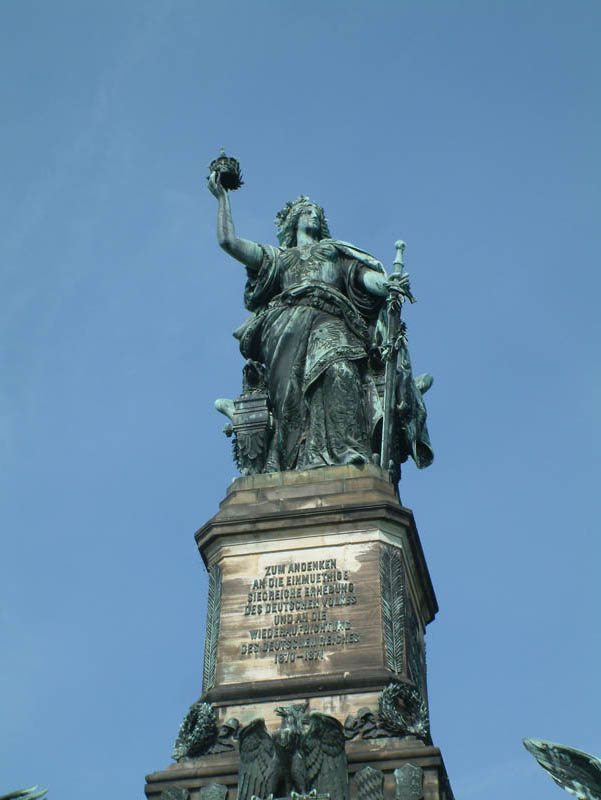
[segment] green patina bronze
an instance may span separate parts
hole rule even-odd
[[[404,299],[413,300],[402,262],[403,243],[397,243],[396,269],[389,278],[379,261],[352,243],[332,238],[323,209],[304,195],[286,204],[276,217],[279,247],[236,237],[227,190],[241,186],[239,164],[224,154],[211,165],[208,187],[218,201],[217,238],[222,249],[246,266],[247,280],[243,301],[251,316],[234,332],[246,361],[242,394],[237,400],[219,399],[215,406],[231,420],[225,432],[234,436],[234,455],[242,474],[308,469],[336,465],[382,462],[396,482],[400,476],[400,464],[411,456],[419,468],[430,465],[433,456],[426,425],[426,412],[422,397],[433,381],[429,374],[413,378],[404,324],[399,317]]]
[[[274,712],[281,718],[281,727],[269,733],[262,718],[254,719],[239,731],[239,774],[237,800],[252,800],[256,798],[278,798],[311,797],[326,800],[348,800],[348,770],[343,726],[333,717],[316,711],[308,712],[306,703],[277,707]]]
[[[581,800],[601,800],[601,760],[591,754],[560,744],[533,738],[524,738],[523,743],[526,748],[549,774],[558,785]]]
[[[37,785],[28,788],[17,790],[7,794],[0,796],[0,800],[32,800],[45,799],[47,795],[47,789],[39,790]]]

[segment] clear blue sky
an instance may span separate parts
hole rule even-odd
[[[522,736],[546,737],[599,754],[599,494],[601,423],[599,228],[601,123],[599,34],[601,7],[597,0],[271,1],[205,3],[198,0],[4,0],[0,7],[1,167],[0,231],[2,518],[1,598],[0,793],[38,782],[57,800],[141,797],[145,773],[167,766],[179,722],[200,691],[206,581],[192,532],[214,513],[235,471],[213,398],[238,394],[242,361],[231,333],[244,318],[242,270],[217,247],[214,232],[215,202],[204,184],[208,164],[222,146],[241,159],[247,184],[231,198],[239,234],[274,243],[273,216],[285,201],[305,192],[325,206],[333,236],[354,242],[390,265],[397,237],[407,240],[406,261],[419,302],[406,311],[415,370],[436,376],[428,401],[436,463],[424,472],[407,467],[401,496],[415,514],[441,609],[427,636],[433,738],[443,753],[458,799],[554,798],[560,793],[519,743]]]

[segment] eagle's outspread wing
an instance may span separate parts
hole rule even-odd
[[[304,735],[301,747],[305,762],[307,789],[316,790],[318,794],[329,793],[331,800],[347,800],[348,794],[348,782],[347,763],[345,751],[345,739],[343,726],[334,718],[318,712],[312,712],[309,716],[309,729]]]
[[[259,798],[265,798],[272,792],[271,787],[277,767],[277,759],[274,742],[267,730],[263,719],[256,719],[242,728],[239,734],[239,754],[240,758],[237,800],[250,800],[253,795]]]
[[[5,795],[0,796],[0,800],[35,800],[38,798],[45,798],[47,794],[47,790],[39,790],[37,785],[25,789],[17,790]]]
[[[556,783],[569,792],[584,800],[601,800],[601,761],[593,756],[579,750],[562,745],[538,739],[524,739],[523,743],[526,748],[536,759],[543,768],[548,771]]]

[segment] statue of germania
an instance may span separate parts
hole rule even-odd
[[[260,244],[235,236],[228,191],[241,185],[238,163],[224,156],[212,163],[207,186],[218,201],[217,237],[222,249],[246,266],[247,280],[243,301],[251,315],[234,333],[246,362],[243,393],[237,400],[218,400],[215,406],[233,421],[225,432],[235,435],[235,455],[242,474],[304,469],[378,461],[382,446],[382,425],[386,402],[390,402],[394,424],[388,465],[393,479],[399,480],[401,463],[411,455],[419,468],[430,465],[433,457],[426,426],[426,412],[422,397],[433,381],[429,374],[413,378],[403,322],[399,322],[393,342],[386,321],[392,307],[411,297],[408,274],[400,272],[389,279],[380,261],[354,245],[331,237],[324,209],[304,195],[285,205],[275,218],[279,246]],[[385,398],[386,363],[394,356],[394,396]]]

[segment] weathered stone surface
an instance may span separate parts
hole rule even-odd
[[[212,783],[202,787],[199,792],[199,796],[200,800],[226,800],[228,789],[227,785]]]
[[[218,566],[221,585],[219,618],[212,617],[212,629],[218,632],[208,688],[201,698],[212,705],[220,732],[233,717],[243,726],[262,717],[270,730],[279,725],[278,707],[310,700],[310,709],[335,718],[345,729],[351,800],[357,797],[357,782],[353,776],[368,766],[383,772],[383,800],[393,800],[396,795],[395,770],[410,762],[422,768],[424,800],[452,800],[440,752],[411,733],[415,712],[406,706],[404,693],[390,690],[390,718],[400,724],[385,727],[379,707],[383,690],[392,682],[412,688],[418,662],[411,652],[422,653],[424,629],[437,612],[436,600],[411,512],[401,506],[386,473],[373,464],[241,477],[231,484],[217,514],[198,531],[196,540],[205,565],[211,570]],[[148,776],[147,797],[157,800],[163,788],[176,784],[190,790],[190,800],[199,800],[200,789],[215,782],[227,787],[227,800],[237,800],[239,741],[235,734],[216,743],[206,755],[186,759],[164,771]],[[384,591],[391,605],[401,590],[404,613],[401,627],[389,635],[405,637],[400,656],[387,652],[381,597]],[[383,586],[383,562],[392,553],[401,571],[388,570],[388,586]],[[275,596],[275,592],[301,588],[299,597]],[[279,608],[279,603],[301,602],[301,608]]]
[[[172,786],[163,790],[160,795],[160,800],[189,800],[190,794],[187,788],[180,787],[176,786]]]
[[[416,624],[411,634],[422,642],[424,629],[438,608],[411,514],[400,505],[386,473],[371,464],[240,478],[230,487],[218,513],[197,534],[198,547],[210,571],[218,565],[221,578],[221,604],[219,621],[212,620],[211,629],[219,628],[219,635],[213,663],[214,687],[204,694],[213,705],[237,704],[225,712],[244,721],[247,709],[238,707],[267,700],[352,692],[381,691],[390,681],[392,672],[402,678],[408,676],[408,642],[397,661],[391,662],[385,613],[381,600],[402,595],[403,608],[414,607]],[[402,566],[398,587],[382,567],[382,558],[391,551]],[[353,703],[342,719],[362,706]],[[403,617],[395,628],[405,635]]]
[[[370,766],[366,766],[355,774],[355,779],[357,796],[357,800],[383,800],[383,787],[384,775],[381,770],[375,769]]]
[[[448,784],[446,769],[439,749],[414,740],[380,739],[376,740],[347,742],[346,749],[350,780],[349,787],[349,800],[359,800],[357,793],[356,774],[368,765],[381,770],[384,776],[383,793],[385,800],[393,800],[396,796],[396,785],[394,770],[408,763],[421,767],[423,771],[423,800],[453,800]],[[163,787],[182,784],[190,790],[190,800],[200,800],[199,793],[202,787],[215,782],[226,785],[228,789],[227,800],[236,800],[238,772],[238,755],[234,752],[202,757],[179,764],[172,764],[168,769],[148,775],[145,790],[148,800],[158,800]]]
[[[424,794],[423,789],[423,771],[422,767],[412,763],[408,763],[394,770],[394,774],[396,783],[396,793],[395,800],[421,800]]]

